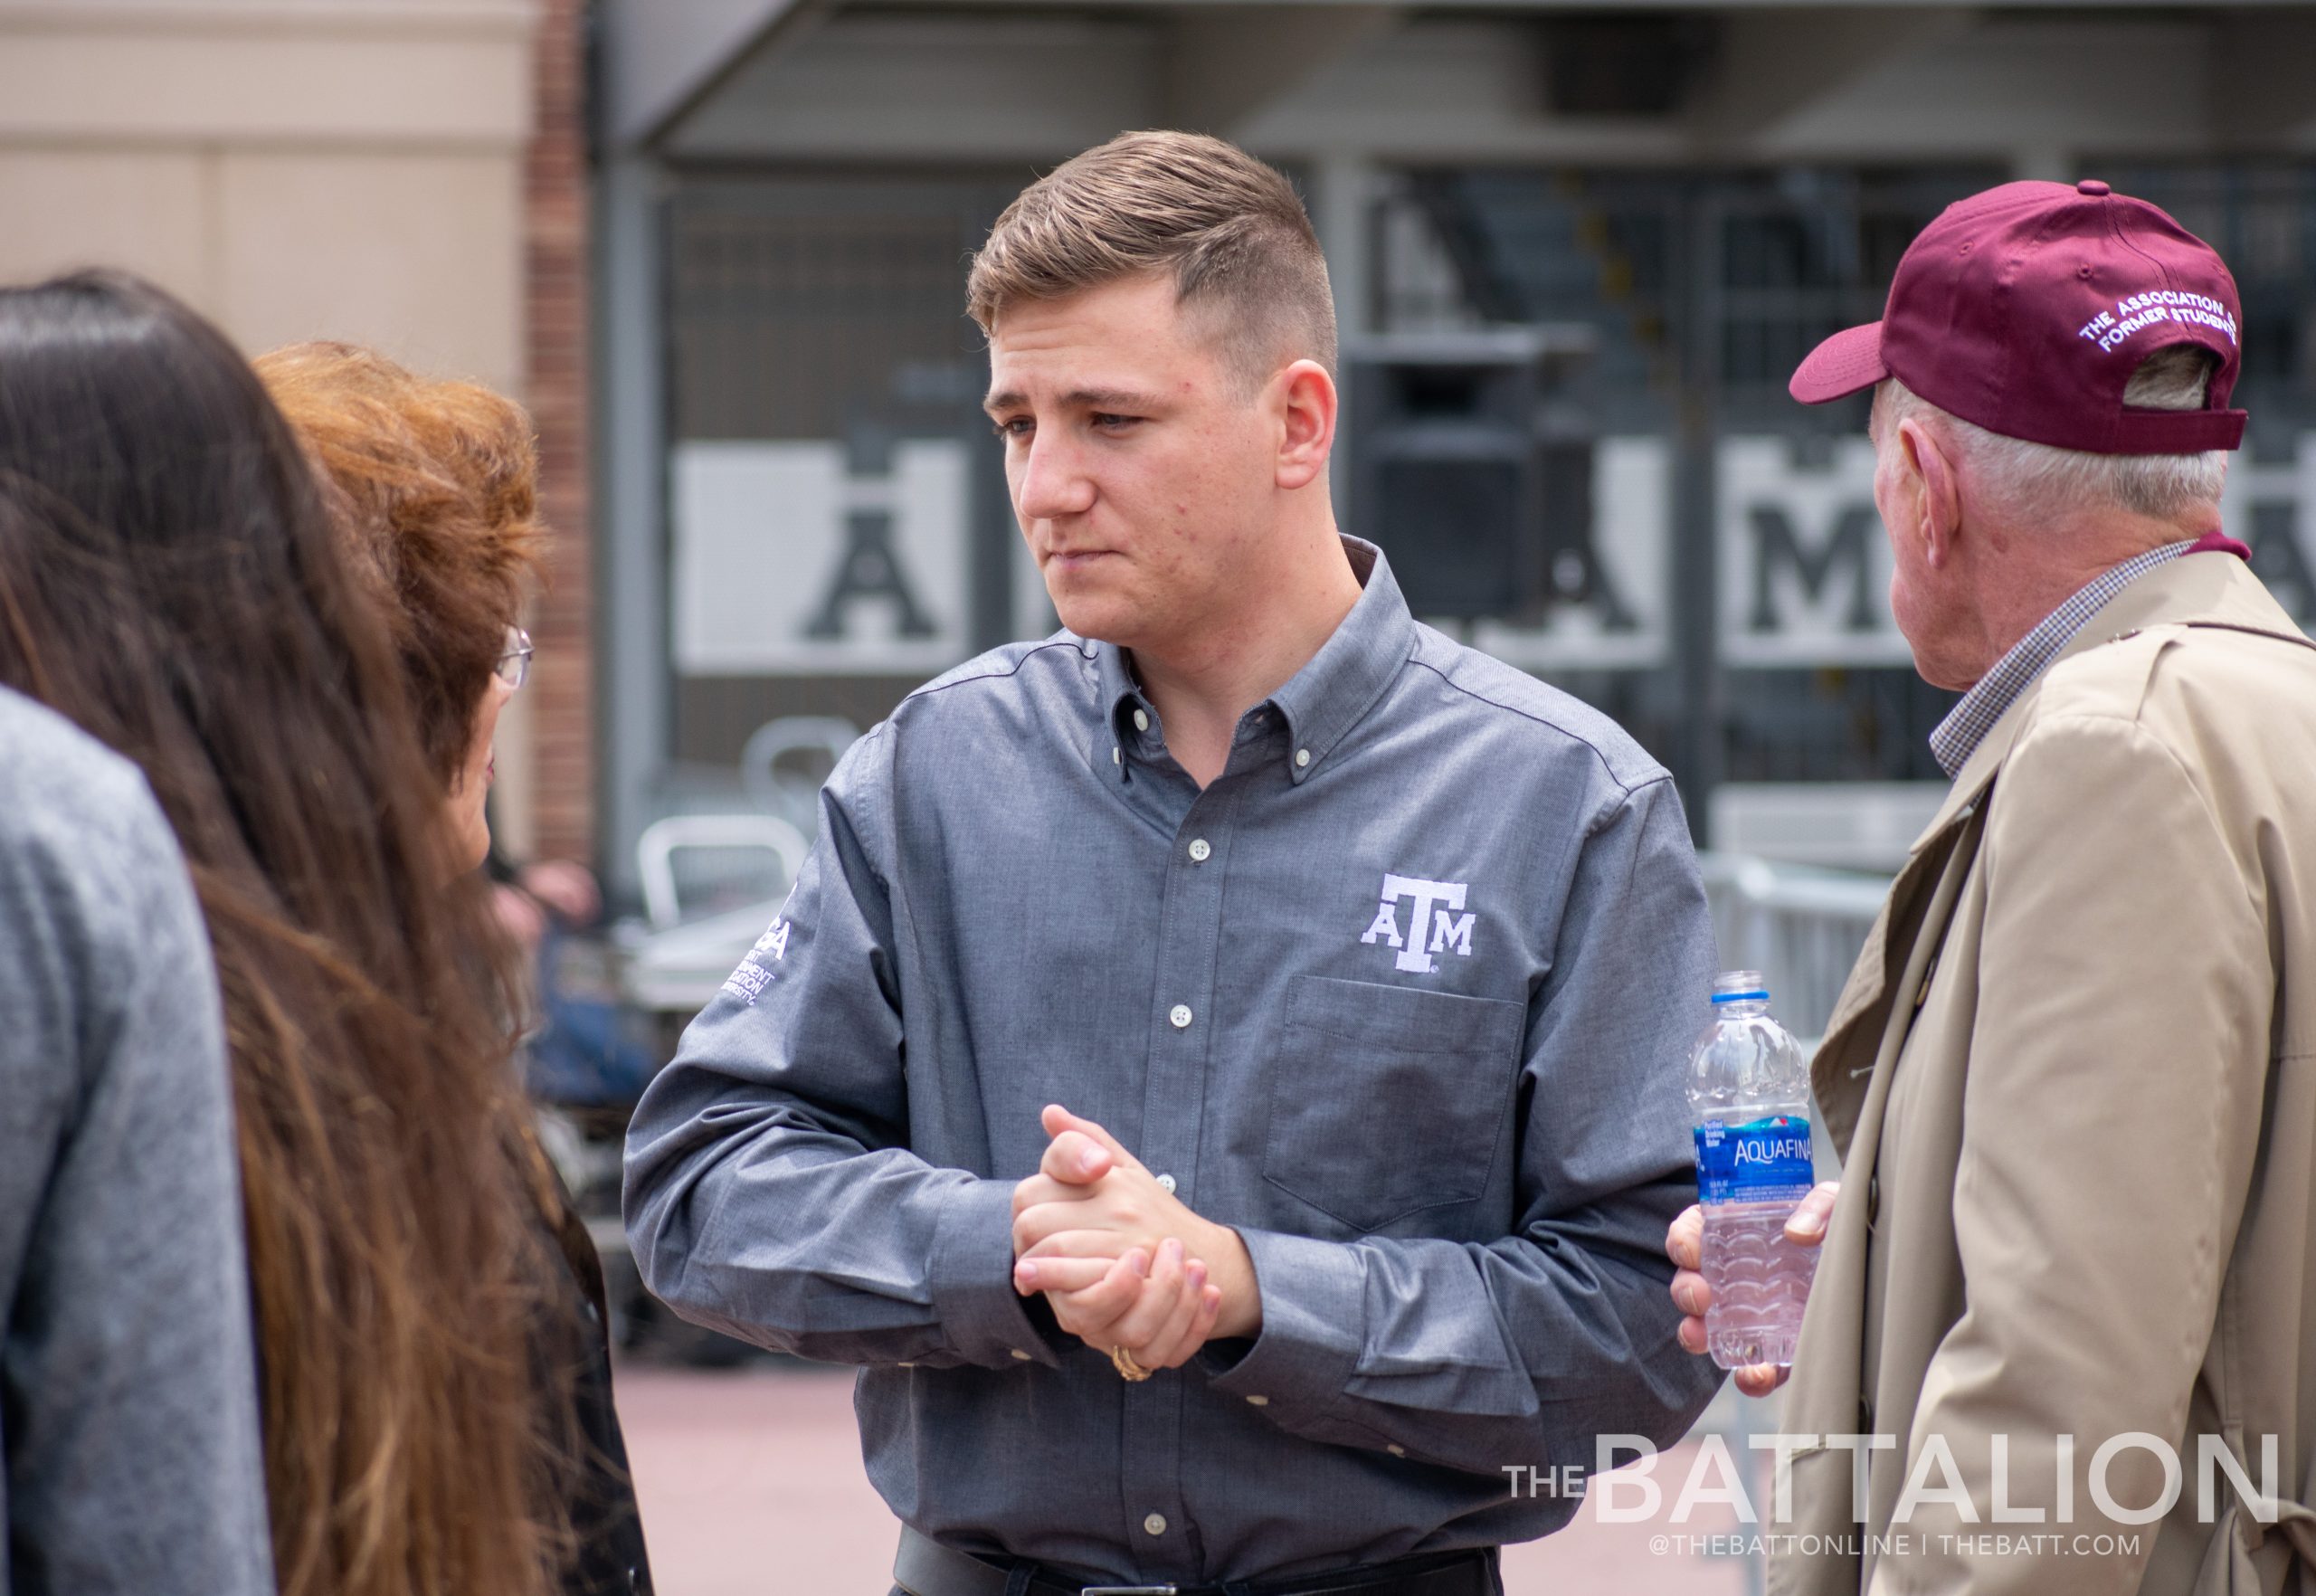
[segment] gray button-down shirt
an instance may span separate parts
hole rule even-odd
[[[803,1356],[865,1364],[857,1399],[870,1477],[902,1520],[957,1549],[1027,1557],[1102,1581],[1191,1582],[1288,1573],[1537,1536],[1567,1521],[1572,1502],[1514,1491],[1506,1469],[1591,1463],[1599,1432],[1680,1436],[1717,1383],[1713,1369],[1678,1349],[1662,1238],[1694,1189],[1683,1086],[1685,1054],[1706,1018],[1713,940],[1681,808],[1667,776],[1605,717],[1414,622],[1380,555],[1346,539],[1365,593],[1315,659],[1240,724],[1223,774],[1201,791],[1167,752],[1163,727],[1118,649],[1064,635],[992,653],[916,691],[847,756],[823,793],[821,836],[784,910],[642,1099],[629,1138],[626,1211],[647,1283],[689,1317]],[[1194,1210],[1242,1233],[1263,1294],[1261,1333],[1134,1386],[1011,1286],[1010,1196],[1044,1152],[1039,1107],[1056,1100],[1106,1126]]]

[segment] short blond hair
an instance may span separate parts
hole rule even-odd
[[[1174,131],[1127,132],[1070,159],[1024,190],[1001,214],[972,265],[968,310],[986,334],[1014,304],[1054,299],[1128,277],[1163,272],[1174,280],[1177,304],[1209,313],[1229,359],[1251,389],[1292,359],[1311,358],[1334,374],[1337,355],[1334,309],[1324,258],[1303,202],[1283,174],[1220,138]]]

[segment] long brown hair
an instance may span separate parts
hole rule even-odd
[[[0,293],[0,680],[45,701],[141,765],[185,852],[207,919],[224,999],[248,1229],[277,1573],[284,1596],[526,1596],[546,1590],[563,1537],[532,1354],[552,1277],[520,1154],[525,1140],[506,1040],[473,962],[487,936],[474,889],[449,880],[439,803],[386,630],[346,569],[308,465],[248,365],[216,329],[156,288],[119,274],[86,273]]]

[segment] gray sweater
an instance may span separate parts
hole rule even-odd
[[[138,770],[44,709],[0,689],[0,1439],[7,1535],[0,1595],[239,1596],[272,1591],[241,1209],[219,1002],[206,936],[176,841]]]

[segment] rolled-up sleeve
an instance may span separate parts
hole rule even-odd
[[[685,1317],[744,1339],[805,1357],[860,1364],[1004,1365],[1054,1360],[1053,1345],[1011,1287],[1011,1184],[933,1165],[906,1147],[905,1039],[890,898],[890,728],[879,727],[851,749],[822,793],[821,834],[778,920],[685,1035],[677,1057],[647,1089],[628,1134],[624,1212],[645,1284]]]
[[[1517,1107],[1518,1221],[1514,1233],[1487,1243],[1370,1238],[1346,1243],[1244,1230],[1263,1300],[1263,1327],[1251,1345],[1224,1344],[1206,1361],[1218,1390],[1254,1401],[1273,1424],[1314,1440],[1376,1449],[1484,1475],[1514,1466],[1590,1466],[1599,1433],[1641,1433],[1662,1446],[1684,1434],[1720,1382],[1717,1370],[1679,1347],[1663,1236],[1694,1192],[1681,1067],[1704,1017],[1715,955],[1710,920],[1681,806],[1668,779],[1618,793],[1587,828],[1563,909],[1552,967],[1531,1003]]]

